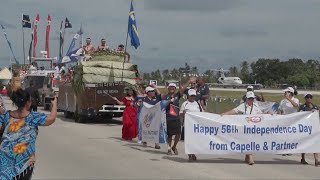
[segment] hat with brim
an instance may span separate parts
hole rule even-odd
[[[145,92],[147,93],[151,91],[154,91],[155,89],[149,86],[147,88],[146,86]]]
[[[189,89],[188,91],[188,95],[191,96],[196,96],[196,90],[192,89]]]
[[[288,87],[282,91],[287,92],[289,92],[294,93],[294,89],[292,87]]]
[[[246,93],[246,97],[247,99],[251,98],[255,98],[255,96],[253,92],[251,91],[250,91]]]

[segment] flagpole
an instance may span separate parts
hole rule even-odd
[[[23,55],[24,59],[23,57],[24,61],[24,66],[26,62],[25,61],[25,56],[26,58],[25,53],[25,41],[24,32],[23,23],[21,27],[22,27],[23,44],[23,53],[24,57]],[[23,20],[23,13],[22,15],[22,22]]]
[[[128,39],[129,27],[127,27],[126,41],[125,46],[124,56],[123,65],[121,79],[122,82],[123,80],[123,76],[124,66],[126,58],[126,54],[127,50]],[[131,4],[132,4],[132,0],[131,0]],[[131,5],[130,6],[131,8]]]
[[[65,35],[65,25],[63,25],[63,30],[64,28],[63,32],[63,36],[62,49],[62,53],[61,53],[63,58],[64,55],[63,54],[64,47]]]

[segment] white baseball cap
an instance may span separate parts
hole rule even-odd
[[[250,91],[246,93],[246,98],[255,98],[255,96],[253,92],[251,91]]]
[[[193,95],[196,96],[196,90],[192,89],[189,89],[188,91],[188,95],[191,96]]]
[[[314,96],[311,94],[313,93],[307,92],[304,94],[304,98],[305,97],[308,95]]]
[[[248,87],[247,85],[247,89],[253,89],[253,86],[249,85]]]
[[[294,93],[294,89],[292,87],[288,87],[282,91],[287,92],[289,92]]]
[[[168,87],[175,87],[176,89],[176,84],[174,83],[169,83]]]
[[[145,92],[147,93],[151,91],[154,91],[155,89],[149,86],[147,88],[146,86]]]

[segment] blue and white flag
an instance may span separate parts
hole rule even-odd
[[[79,29],[81,30],[77,32],[73,38],[70,45],[65,57],[64,56],[61,60],[60,58],[58,63],[61,64],[64,58],[66,62],[67,61],[69,60],[65,59],[68,55],[69,57],[73,54],[77,54],[74,52],[76,52],[80,49],[83,49],[81,48],[75,49],[76,44],[76,40],[78,40],[78,39],[82,33],[83,33],[81,29]]]
[[[137,28],[135,16],[135,14],[132,1],[131,0],[131,5],[129,14],[128,27],[128,32],[131,39],[131,45],[135,47],[136,50],[140,45],[139,34]]]
[[[139,140],[143,141],[144,142],[155,143],[166,144],[167,142],[167,132],[166,115],[166,111],[165,107],[166,103],[162,102],[160,102],[155,105],[151,105],[144,102],[140,112],[139,115],[139,120],[138,133]]]
[[[19,63],[16,58],[13,51],[11,43],[8,39],[7,34],[5,30],[5,28],[2,24],[1,26],[2,30],[6,39],[11,52],[14,59],[16,63],[16,64],[20,64]]]
[[[84,53],[83,48],[79,48],[77,49],[73,51],[72,51],[66,55],[66,56],[62,58],[61,63],[69,63],[81,61],[84,57]]]
[[[269,113],[271,113],[276,114],[278,110],[279,104],[276,102],[267,102],[255,101],[255,104],[256,102],[259,106],[262,112]]]

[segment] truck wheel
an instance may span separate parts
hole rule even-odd
[[[78,120],[79,123],[87,123],[87,121],[88,117],[81,115],[79,115]]]
[[[64,111],[64,117],[66,118],[70,118],[71,117],[71,113],[67,111]]]

